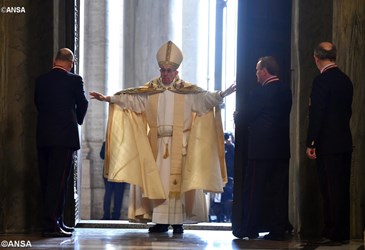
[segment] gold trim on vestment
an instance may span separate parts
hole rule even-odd
[[[179,197],[184,194],[187,215],[191,214],[193,206],[189,206],[188,200],[194,201],[193,193],[198,190],[204,190],[214,192],[222,192],[224,184],[227,179],[226,170],[224,162],[224,151],[223,134],[218,106],[202,116],[194,115],[189,138],[187,142],[188,147],[181,142],[178,151],[173,145],[171,151],[176,150],[181,154],[186,150],[181,157],[183,162],[179,163],[182,169],[174,169],[171,176],[170,192],[165,194],[159,170],[156,161],[158,151],[157,146],[158,135],[157,128],[157,120],[158,94],[167,90],[158,78],[139,88],[129,89],[117,93],[120,94],[135,94],[148,95],[145,113],[136,113],[114,104],[110,104],[106,142],[106,154],[104,174],[110,181],[127,182],[138,186],[137,192],[130,196],[130,210],[134,209],[134,213],[129,214],[129,218],[138,220],[143,219],[150,220],[152,208],[169,197]],[[194,86],[177,78],[168,90],[178,94],[174,96],[185,100],[185,94],[206,93],[201,88]],[[175,139],[177,133],[183,135],[184,131],[176,132],[173,128],[172,135],[172,143]],[[174,184],[180,187],[180,189],[171,188]],[[152,106],[150,102],[156,102]],[[174,117],[174,127],[176,121]]]
[[[132,88],[128,88],[119,92],[115,93],[115,95],[126,94],[144,94],[151,95],[160,93],[166,90],[172,91],[172,92],[180,94],[193,94],[197,93],[208,92],[207,91],[197,86],[182,80],[177,76],[174,80],[172,87],[170,87],[166,88],[162,83],[160,78],[156,78],[147,83],[140,87]]]
[[[173,193],[173,197],[176,197],[176,194],[181,194],[181,184],[182,164],[182,160],[183,134],[184,117],[185,99],[185,95],[175,95],[174,100],[174,109],[173,128],[173,132],[170,165],[171,163],[170,172],[170,187],[169,198]]]
[[[158,148],[157,147],[157,140],[158,136],[157,127],[157,114],[158,100],[159,94],[154,94],[156,95],[151,95],[148,100],[148,103],[146,107],[146,115],[148,122],[149,128],[148,137],[155,160],[157,159]]]
[[[165,152],[170,158],[170,194],[174,197],[179,197],[181,190],[181,178],[182,158],[183,136],[184,129],[183,128],[184,119],[185,95],[175,95],[174,100],[173,136],[172,137],[171,153]],[[155,159],[157,159],[158,148],[157,141],[158,136],[157,129],[157,117],[158,99],[159,95],[157,94],[149,97],[146,113],[149,124],[150,129],[149,134],[149,139],[151,146]]]

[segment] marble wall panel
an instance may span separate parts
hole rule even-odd
[[[292,223],[296,230],[304,236],[310,236],[319,235],[321,230],[321,220],[322,216],[320,211],[321,207],[317,174],[314,161],[309,161],[305,154],[308,119],[308,110],[309,98],[312,86],[312,80],[319,73],[313,60],[313,51],[317,43],[326,40],[331,40],[332,30],[332,0],[318,1],[313,0],[303,1],[298,0],[293,2],[292,27],[292,81],[293,103],[291,115],[291,174],[290,187],[291,191],[290,202],[290,218]]]
[[[1,192],[0,207],[0,232],[22,232],[39,229],[40,205],[40,199],[35,138],[36,111],[33,102],[34,81],[37,75],[49,70],[52,65],[53,48],[52,27],[52,17],[49,13],[53,13],[52,2],[44,3],[36,0],[31,3],[27,1],[1,1],[2,12],[0,14],[0,40],[1,59],[0,63],[1,73],[0,131],[1,145],[0,163],[1,167],[0,188]],[[4,11],[4,7],[18,7],[25,12],[11,12]],[[44,13],[39,16],[35,13]]]
[[[334,0],[333,28],[333,40],[337,47],[338,52],[337,63],[342,70],[352,79],[354,88],[353,111],[351,122],[351,128],[353,135],[353,143],[354,147],[352,165],[351,190],[351,236],[354,238],[362,238],[365,227],[365,187],[364,183],[365,175],[365,170],[364,166],[365,158],[365,108],[365,83],[364,76],[365,64],[364,60],[365,56],[365,1],[354,1]]]

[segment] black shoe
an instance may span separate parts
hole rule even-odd
[[[63,231],[71,233],[74,232],[74,227],[69,227],[65,225],[62,221],[58,221],[58,225]]]
[[[257,234],[249,234],[247,237],[250,239],[257,239],[259,236],[258,232]]]
[[[312,245],[330,246],[338,246],[344,244],[340,241],[335,241],[324,237],[318,240],[308,242]]]
[[[241,238],[255,239],[256,239],[260,236],[259,235],[258,233],[252,233],[248,234]]]
[[[265,240],[280,241],[284,241],[285,239],[284,234],[278,234],[270,233],[268,234],[263,237]]]
[[[259,237],[259,234],[254,232],[244,233],[240,230],[236,230],[238,231],[232,231],[232,234],[236,237],[240,239],[255,239]]]
[[[63,224],[61,227],[61,229],[65,231],[66,232],[73,233],[75,231],[74,228],[75,227],[69,227]]]
[[[184,230],[183,225],[172,225],[173,229],[173,234],[183,234],[184,232]]]
[[[167,232],[168,230],[169,224],[157,224],[153,226],[148,229],[149,233],[160,233]]]
[[[60,227],[58,230],[52,231],[44,231],[42,234],[43,237],[71,237],[72,235],[72,233],[71,232],[67,232],[63,230]]]
[[[242,234],[244,235],[233,233],[234,236],[240,239],[256,239],[260,236],[259,235],[258,233],[254,233]]]

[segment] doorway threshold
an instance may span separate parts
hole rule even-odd
[[[155,223],[136,223],[130,222],[126,220],[79,220],[76,225],[76,228],[111,228],[142,229],[147,229]],[[221,223],[207,222],[202,223],[192,224],[184,224],[184,229],[189,230],[209,230],[230,231],[231,229],[231,223]]]

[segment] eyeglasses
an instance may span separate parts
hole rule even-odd
[[[176,70],[168,68],[168,69],[161,68],[160,71],[162,73],[171,73],[176,71]]]

